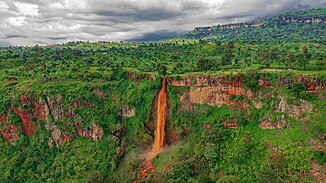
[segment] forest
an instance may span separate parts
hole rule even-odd
[[[248,24],[239,24],[240,28],[223,28],[217,27],[210,31],[198,29],[182,36],[172,39],[153,42],[87,42],[78,41],[46,46],[16,46],[0,48],[0,182],[179,182],[215,182],[219,183],[234,182],[323,182],[325,178],[326,90],[326,59],[325,8],[285,14]],[[160,153],[148,161],[144,157],[152,145],[156,135],[160,110],[164,110],[165,134]],[[161,90],[166,90],[165,100],[160,100]],[[252,26],[263,22],[267,22],[258,27]]]

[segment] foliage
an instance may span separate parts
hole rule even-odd
[[[315,151],[314,153],[314,157],[318,162],[322,164],[326,163],[326,153],[323,151]]]
[[[236,41],[251,43],[268,43],[297,42],[307,41],[325,44],[325,24],[316,20],[325,21],[326,13],[326,8],[321,8],[319,9],[314,9],[306,11],[291,12],[275,16],[271,18],[261,20],[252,22],[230,24],[222,25],[218,25],[211,27],[199,27],[182,36],[182,38],[208,40],[215,39],[223,42]]]
[[[325,151],[313,151],[311,140],[322,141],[326,130],[325,121],[326,112],[325,91],[310,93],[302,83],[292,83],[299,74],[308,77],[318,84],[326,82],[326,67],[325,24],[294,22],[285,22],[290,19],[324,18],[325,8],[285,14],[269,19],[251,23],[247,26],[235,29],[215,27],[211,30],[199,29],[186,35],[186,38],[211,37],[207,39],[193,40],[176,38],[172,40],[156,42],[71,42],[59,45],[26,47],[10,47],[0,48],[0,117],[7,119],[0,123],[1,134],[12,125],[18,128],[18,138],[12,145],[0,137],[0,182],[133,182],[138,175],[137,168],[142,161],[139,157],[151,146],[156,106],[155,99],[160,88],[163,76],[167,76],[170,82],[183,76],[189,76],[194,80],[197,74],[209,76],[219,75],[239,78],[243,83],[244,89],[252,91],[254,97],[250,98],[245,95],[224,95],[230,102],[240,102],[230,106],[216,106],[192,104],[186,101],[191,87],[168,86],[168,121],[166,132],[173,135],[178,142],[169,139],[166,149],[152,160],[156,171],[145,182],[308,182],[312,180],[310,176],[310,159],[313,158],[321,163],[325,163]],[[307,122],[286,116],[287,129],[263,130],[259,128],[260,120],[269,115],[274,121],[280,119],[280,114],[275,111],[279,100],[278,95],[286,96],[287,104],[300,104],[300,99],[304,99],[314,107]],[[29,139],[25,134],[23,122],[11,107],[18,108],[31,117],[31,122],[35,127],[35,135]],[[89,132],[95,121],[104,131],[103,138],[96,142],[90,137],[81,137],[75,124]],[[52,129],[45,129],[48,124],[55,125],[62,134],[71,136],[71,141],[59,144],[51,143],[53,133]],[[49,109],[48,119],[37,119],[35,103],[44,103]],[[286,87],[264,87],[258,84],[264,79],[270,81],[273,86],[289,80]],[[224,121],[237,123],[237,129],[230,129],[221,125]],[[124,118],[125,110],[132,110],[135,114]],[[248,108],[242,109],[238,103],[249,103]],[[262,107],[255,107],[254,102],[260,102]],[[222,81],[230,85],[230,81]]]

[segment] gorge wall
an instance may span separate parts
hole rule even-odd
[[[223,105],[231,105],[238,101],[230,100],[231,95],[239,96],[243,96],[249,99],[253,99],[259,95],[264,98],[267,98],[269,94],[267,93],[263,94],[258,91],[254,93],[250,88],[244,89],[244,82],[245,78],[236,76],[190,76],[188,77],[183,77],[179,79],[172,79],[169,81],[170,85],[175,86],[186,86],[190,88],[185,94],[179,98],[184,102],[189,102],[192,104],[206,104],[219,107]],[[269,80],[264,78],[259,78],[257,84],[265,88],[270,88],[281,87],[286,85],[291,86],[295,83],[303,83],[306,90],[311,92],[325,89],[324,84],[317,77],[313,79],[299,75],[294,78],[287,78],[280,75],[277,83],[273,86]],[[240,104],[244,109],[248,106],[245,104]]]
[[[325,90],[324,83],[316,76],[315,78],[305,77],[301,75],[294,77],[286,77],[279,75],[278,80],[273,86],[267,78],[262,78],[258,79],[257,84],[261,86],[261,89],[254,91],[245,86],[246,78],[235,76],[194,76],[184,77],[177,79],[172,79],[168,82],[173,86],[180,87],[188,87],[188,89],[179,96],[181,103],[181,107],[185,110],[194,111],[197,105],[206,104],[219,107],[224,105],[229,106],[233,109],[238,110],[245,110],[249,115],[251,111],[250,106],[259,109],[265,105],[269,105],[271,109],[276,105],[276,109],[271,113],[276,114],[281,114],[279,118],[273,120],[271,115],[266,115],[260,119],[260,128],[264,129],[285,128],[287,127],[285,117],[289,117],[299,120],[304,120],[306,121],[310,119],[310,115],[303,115],[303,114],[312,112],[313,108],[312,105],[304,100],[300,100],[298,104],[290,104],[286,101],[287,95],[281,93],[274,95],[270,92],[272,88],[276,88],[284,86],[291,88],[294,83],[302,83],[307,91],[314,93],[320,90]],[[220,123],[223,125],[230,128],[236,128],[237,126],[236,122],[225,119]],[[269,103],[263,102],[264,99],[268,99],[271,98],[276,98],[277,103]],[[205,124],[204,127],[210,126],[209,124]]]
[[[74,112],[73,107],[77,108],[81,105],[76,102],[72,102],[71,106],[67,105],[63,105],[63,100],[60,94],[54,97],[38,98],[33,100],[25,95],[20,95],[20,100],[16,102],[20,105],[15,107],[13,106],[8,106],[9,112],[13,112],[19,117],[20,123],[13,124],[11,119],[9,119],[8,113],[0,114],[0,123],[1,121],[0,129],[2,137],[8,142],[14,145],[16,144],[15,140],[17,140],[22,131],[27,137],[31,137],[35,134],[36,128],[44,128],[51,132],[51,136],[48,142],[48,146],[52,147],[54,143],[57,146],[64,142],[77,138],[78,135],[82,136],[87,139],[91,138],[95,141],[99,140],[103,135],[103,129],[95,122],[91,125],[89,129],[82,128],[81,125],[76,122],[77,116]],[[68,119],[72,119],[75,121],[73,125],[75,126],[77,132],[78,133],[74,134],[68,131],[61,130],[58,126],[54,124],[54,121],[60,120],[64,118]],[[29,105],[29,107],[24,107],[25,105]],[[22,126],[22,130],[20,130],[20,126]]]
[[[64,104],[64,100],[60,94],[52,96],[38,97],[31,98],[22,94],[15,102],[19,105],[13,105],[9,104],[7,107],[9,112],[0,114],[0,130],[2,138],[15,146],[17,138],[24,133],[28,137],[32,136],[36,133],[36,129],[42,127],[51,132],[51,136],[48,142],[48,147],[59,146],[61,143],[73,140],[79,136],[96,141],[102,138],[104,131],[102,127],[96,121],[92,121],[88,128],[83,127],[78,121],[78,116],[74,111],[81,107],[90,107],[93,105],[89,102],[78,102],[72,100],[70,104]],[[271,97],[271,93],[263,90],[284,86],[291,86],[295,83],[300,82],[304,84],[306,90],[310,92],[315,92],[319,90],[325,90],[324,83],[317,77],[305,77],[301,75],[294,77],[289,77],[279,76],[276,83],[272,84],[267,78],[260,78],[257,83],[263,89],[254,92],[245,86],[246,78],[237,76],[214,76],[195,75],[178,78],[169,78],[162,80],[168,85],[175,87],[188,87],[179,97],[182,109],[190,111],[195,110],[195,105],[206,104],[219,107],[224,105],[229,106],[234,109],[245,110],[250,113],[249,107],[252,105],[257,108],[261,108],[265,103],[256,99],[262,99]],[[300,105],[286,104],[284,95],[278,95],[278,100],[276,112],[278,111],[285,114],[277,123],[273,122],[270,115],[261,120],[261,128],[267,129],[284,127],[284,116],[288,116],[297,119],[302,119],[301,113],[313,110],[310,104],[302,100]],[[124,105],[116,111],[121,117],[128,118],[137,115],[136,107]],[[53,122],[62,119],[69,119],[74,122],[65,124],[74,129],[75,133],[61,128]],[[149,79],[156,80],[155,77],[147,74],[143,78],[133,73],[128,75],[128,79],[136,78],[135,82],[142,82],[141,79]],[[176,127],[171,127],[171,133],[166,137],[168,141],[174,141],[176,139]],[[100,98],[110,97],[101,90],[94,90],[93,95]],[[236,123],[228,121],[223,121],[222,125],[234,128]],[[12,116],[13,112],[19,119],[13,120]],[[154,131],[155,128],[153,124],[150,130]],[[14,98],[12,95],[8,97]],[[240,99],[245,98],[249,100]]]

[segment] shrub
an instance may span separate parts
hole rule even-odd
[[[326,153],[323,151],[315,151],[314,154],[314,159],[320,163],[322,164],[326,163]]]
[[[305,86],[301,83],[294,83],[291,90],[292,90],[293,93],[297,96],[299,96],[300,93],[305,90]]]
[[[299,94],[299,98],[303,99],[307,99],[305,100],[310,99],[311,99],[312,96],[311,95],[308,91],[301,91]]]
[[[274,183],[275,181],[276,179],[277,181],[277,173],[271,168],[264,168],[260,173],[258,178],[258,182],[265,183]]]
[[[232,176],[225,176],[218,180],[217,183],[240,183],[241,181],[239,177],[231,175]]]
[[[257,70],[250,69],[246,72],[245,76],[245,80],[243,82],[244,86],[251,89],[251,90],[255,91],[259,90],[261,86],[259,84],[258,86],[259,72],[258,74]]]
[[[95,171],[95,172],[89,174],[86,181],[88,183],[100,183],[104,181],[104,177],[99,171]]]
[[[200,58],[197,62],[197,68],[199,71],[203,71],[212,70],[215,66],[215,61],[211,59],[204,58]]]

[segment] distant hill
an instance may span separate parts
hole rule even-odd
[[[321,8],[319,9],[313,9],[305,11],[291,12],[283,14],[262,20],[244,23],[238,23],[222,25],[218,25],[210,27],[198,27],[186,34],[182,36],[182,38],[193,39],[217,39],[221,41],[237,41],[250,43],[269,42],[275,43],[286,42],[313,42],[325,44],[326,42],[326,8]]]

